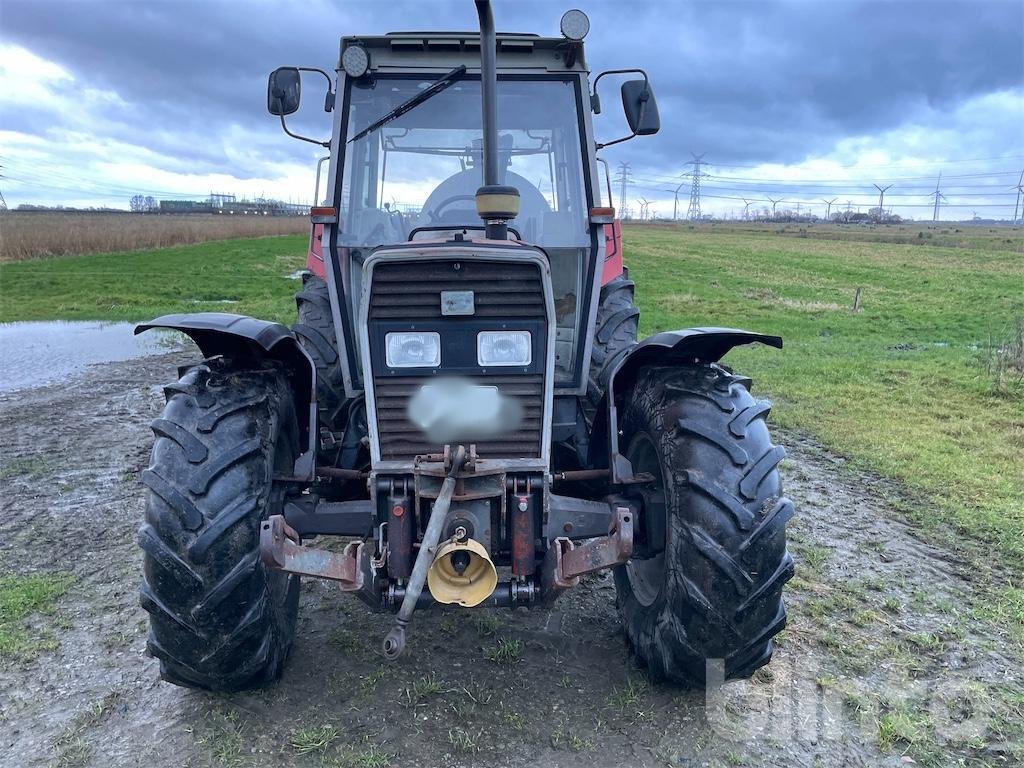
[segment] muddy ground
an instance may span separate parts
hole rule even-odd
[[[74,583],[52,612],[31,620],[60,644],[30,661],[0,660],[0,764],[7,766],[500,766],[897,765],[1018,764],[1024,761],[1024,681],[1018,648],[987,609],[989,586],[1003,577],[981,559],[931,545],[899,520],[893,501],[907,499],[899,487],[846,468],[843,459],[798,435],[777,435],[790,451],[784,466],[787,493],[798,505],[790,540],[799,571],[787,593],[790,619],[772,664],[748,682],[730,683],[707,694],[650,684],[629,658],[616,615],[611,577],[593,577],[551,611],[435,611],[418,615],[406,655],[396,665],[384,665],[375,651],[390,622],[323,582],[305,582],[297,637],[285,679],[274,688],[225,697],[181,689],[159,681],[156,662],[145,654],[146,618],[136,599],[140,557],[134,539],[142,508],[139,473],[147,464],[151,437],[146,425],[164,403],[160,388],[187,357],[179,353],[101,366],[66,384],[0,395],[0,573],[70,572]]]

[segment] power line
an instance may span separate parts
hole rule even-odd
[[[813,197],[819,194],[851,194],[863,196],[875,194],[863,191],[867,185],[856,188],[835,188],[823,189],[812,187],[805,187],[798,185],[785,189],[784,185],[766,185],[762,187],[743,187],[723,186],[713,183],[704,182],[702,186],[702,191],[733,192],[749,195],[754,194],[780,193]],[[951,192],[959,197],[976,198],[1010,197],[1016,194],[1012,192],[1008,192],[990,191],[992,192]],[[897,198],[918,198],[924,195],[930,196],[931,185],[917,192],[906,192],[890,193],[886,196]],[[985,189],[998,190],[1003,187],[991,186],[986,186]],[[957,188],[953,187],[944,187],[948,191]],[[640,182],[649,180],[636,177]]]
[[[947,203],[946,207],[959,208],[1009,208],[1010,203]],[[744,198],[733,195],[720,195],[712,194],[702,191],[702,199],[708,198],[713,199],[738,201],[742,202]],[[899,203],[900,208],[933,208],[931,203],[916,204],[911,203]],[[654,192],[662,192],[662,188],[648,186],[641,184],[633,184],[638,189]],[[794,204],[799,202],[795,199],[780,199],[776,202]],[[771,198],[763,198],[762,201],[768,202]],[[853,200],[848,201],[853,204]],[[859,203],[863,205],[867,203]]]
[[[712,178],[722,181],[728,182],[762,184],[794,184],[807,185],[814,184],[848,186],[864,185],[867,181],[864,177],[856,178],[841,178],[833,177],[826,179],[790,178],[781,179],[777,178],[762,178],[716,174],[711,174]],[[946,179],[969,179],[996,178],[1017,175],[1017,170],[949,175]],[[882,182],[893,182],[905,187],[905,182],[917,181],[930,183],[935,175],[923,176],[892,177],[877,179]],[[652,175],[647,178],[662,182],[671,181],[670,177]]]
[[[934,167],[951,164],[974,162],[992,162],[1006,160],[1023,159],[1024,155],[1015,154],[982,158],[968,158],[953,160],[934,161],[929,166]],[[895,164],[876,166],[862,166],[856,163],[838,164],[839,168],[862,168],[866,170],[881,170],[894,168],[905,169],[905,165]],[[779,165],[779,163],[771,163],[749,164],[725,162],[715,162],[716,167],[739,168],[746,168],[751,169],[774,165]]]

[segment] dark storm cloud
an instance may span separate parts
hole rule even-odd
[[[661,106],[663,132],[653,139],[624,145],[616,155],[675,174],[691,148],[723,162],[794,162],[831,149],[840,138],[892,129],[922,113],[949,110],[974,96],[1020,86],[1024,80],[1024,5],[1016,1],[996,2],[694,2],[578,2],[593,20],[587,55],[592,69],[643,65],[651,74]],[[106,135],[143,146],[160,155],[167,170],[230,174],[239,178],[264,171],[258,164],[309,159],[310,147],[284,140],[265,110],[265,74],[279,64],[307,64],[333,70],[340,34],[377,34],[399,28],[469,29],[476,24],[471,2],[310,2],[288,4],[232,2],[29,2],[6,0],[0,22],[4,42],[19,45],[73,73],[77,83],[116,92],[126,104],[108,109]],[[498,28],[556,34],[563,4],[495,1]],[[42,135],[53,126],[53,115],[31,111],[4,119],[4,128]],[[233,167],[224,145],[243,141],[261,151],[250,168]],[[300,126],[309,133],[327,135],[329,120],[314,109],[304,109]],[[598,134],[609,137],[622,128],[614,107],[598,120]],[[983,154],[1000,154],[1005,147],[982,149]],[[614,93],[607,93],[604,103],[615,105]]]
[[[685,155],[688,148],[722,159],[761,162],[792,162],[832,146],[841,137],[894,128],[925,107],[947,109],[972,96],[1022,85],[1024,74],[1024,5],[1014,2],[931,3],[927,2],[825,3],[741,3],[649,4],[641,9],[615,11],[616,20],[611,29],[595,22],[600,51],[591,51],[590,62],[601,64],[610,52],[619,65],[628,57],[648,68],[655,81],[666,129],[657,141],[659,151],[669,156]],[[615,6],[601,4],[597,10],[612,11]],[[630,41],[618,52],[620,40]]]

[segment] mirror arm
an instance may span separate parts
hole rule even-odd
[[[300,71],[317,72],[324,76],[327,81],[327,93],[324,106],[325,112],[332,112],[335,101],[335,94],[333,88],[333,83],[329,74],[325,71],[321,69],[312,67],[295,67]]]
[[[322,141],[313,139],[293,133],[288,128],[283,114],[279,115],[281,123],[282,129],[288,136],[327,148],[330,148],[330,141]]]
[[[638,73],[643,76],[645,85],[645,93],[649,84],[649,79],[645,70],[637,68],[629,68],[627,69],[605,70],[600,73],[594,80],[591,97],[592,101],[597,98],[599,104],[599,98],[597,95],[597,87],[599,82],[604,76],[614,74],[623,74]]]
[[[611,141],[605,142],[596,142],[595,147],[596,150],[600,150],[606,147],[620,143],[631,139],[637,136],[635,132],[628,135]]]
[[[601,72],[594,80],[591,98],[592,110],[595,103],[597,106],[596,113],[600,114],[600,99],[597,93],[597,87],[599,82],[605,75],[638,73],[642,75],[644,79],[644,95],[639,117],[642,119],[646,105],[650,93],[649,86],[649,79],[645,70],[637,68],[627,68],[629,69],[606,70]],[[632,139],[638,135],[635,131],[631,134],[608,142],[595,142],[595,148],[597,150]]]

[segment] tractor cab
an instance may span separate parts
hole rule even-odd
[[[331,226],[314,231],[307,268],[326,280],[325,248],[335,255],[336,285],[341,286],[339,325],[356,328],[365,258],[376,249],[406,242],[483,236],[485,229],[476,206],[476,192],[485,182],[484,92],[480,32],[396,32],[381,36],[344,37],[341,41],[337,93],[328,93],[327,104],[335,111],[331,154],[327,199]],[[542,248],[549,262],[557,319],[554,385],[564,393],[582,393],[589,353],[587,328],[596,313],[595,290],[623,273],[606,167],[601,185],[592,115],[601,111],[595,84],[605,75],[643,77],[622,83],[622,101],[632,133],[609,144],[658,131],[659,119],[653,92],[643,70],[614,70],[591,80],[582,45],[590,23],[580,11],[569,11],[562,19],[562,38],[518,33],[495,33],[495,183],[518,192],[518,211],[507,223],[508,239]],[[283,67],[271,75],[267,102],[282,118],[298,107],[298,70]],[[344,354],[350,396],[362,388],[357,332],[350,330]]]

